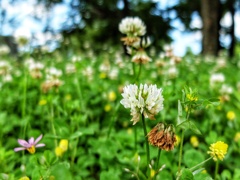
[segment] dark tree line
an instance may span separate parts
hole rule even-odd
[[[137,0],[133,1],[127,0],[71,0],[69,4],[71,11],[68,15],[68,20],[62,26],[61,31],[64,37],[69,40],[72,36],[77,37],[79,42],[89,41],[90,42],[94,42],[94,48],[101,47],[103,43],[119,44],[119,40],[121,36],[120,32],[118,30],[118,25],[122,18],[129,16],[138,16],[146,23],[148,35],[154,39],[153,44],[157,49],[161,49],[164,43],[169,43],[172,38],[168,36],[167,32],[173,28],[170,24],[173,19],[170,18],[169,13],[173,11],[177,13],[177,18],[180,18],[184,25],[185,25],[186,31],[190,31],[201,30],[203,36],[202,41],[202,54],[209,55],[213,55],[217,56],[219,52],[223,47],[220,40],[220,31],[231,36],[231,42],[228,48],[229,55],[233,57],[236,44],[236,39],[234,30],[235,26],[234,17],[235,13],[239,9],[240,0],[190,0],[179,0],[178,4],[172,7],[165,9],[161,8],[161,1],[156,2],[143,0]],[[198,13],[202,20],[204,26],[200,29],[191,29],[190,24],[192,20],[192,13]],[[230,13],[233,22],[230,27],[221,27],[220,21],[227,11]],[[63,2],[63,0],[36,0],[40,3],[43,3],[49,11],[55,5]],[[45,29],[47,31],[51,31],[49,24]],[[80,21],[75,20],[80,18]]]

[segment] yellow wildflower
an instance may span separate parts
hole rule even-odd
[[[233,121],[234,120],[236,116],[234,112],[232,111],[228,111],[226,116],[228,120]]]
[[[181,141],[180,137],[177,135],[176,134],[176,139],[175,146],[178,146]]]
[[[41,100],[40,100],[38,104],[41,106],[46,105],[47,104],[47,100],[43,99]]]
[[[69,94],[68,93],[65,97],[65,100],[68,101],[72,99],[71,95]]]
[[[154,169],[152,169],[151,168],[150,173],[151,178],[153,178],[154,177],[156,173]]]
[[[191,136],[190,139],[190,143],[191,143],[193,147],[198,147],[199,143],[198,138],[195,136]]]
[[[55,152],[56,156],[60,157],[64,154],[63,153],[67,151],[68,147],[68,140],[66,139],[62,139],[59,144],[59,146],[55,148]]]
[[[216,143],[211,144],[211,146],[209,147],[210,151],[206,152],[211,155],[209,156],[212,156],[214,161],[217,161],[218,159],[222,161],[225,156],[227,152],[228,146],[227,144],[221,141],[217,141]]]
[[[111,106],[112,105],[108,104],[104,106],[104,110],[107,112],[109,112],[111,110]]]
[[[67,151],[68,147],[68,140],[66,139],[62,139],[59,144],[59,146],[63,151],[63,152]]]
[[[18,180],[30,180],[30,178],[26,176],[22,177]]]
[[[103,72],[99,74],[99,76],[101,79],[105,79],[107,76],[107,74]]]
[[[197,101],[198,99],[198,97],[194,94],[187,94],[187,96],[186,96],[189,101]]]
[[[234,141],[237,142],[240,140],[240,132],[238,132],[235,134]]]
[[[61,147],[57,147],[56,146],[55,151],[56,156],[61,157],[63,154],[64,153]]]
[[[116,93],[114,91],[110,91],[108,94],[108,100],[111,101],[115,101],[116,99]]]

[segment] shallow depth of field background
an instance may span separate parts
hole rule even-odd
[[[162,0],[147,1],[139,0],[132,1],[124,0],[98,0],[91,2],[84,0],[1,0],[0,5],[0,180],[15,180],[26,176],[33,180],[42,178],[59,180],[68,179],[78,180],[113,179],[138,179],[134,173],[145,166],[146,156],[143,131],[140,122],[133,126],[129,109],[125,109],[120,103],[123,87],[130,84],[155,84],[163,89],[164,109],[156,116],[156,120],[146,119],[148,132],[160,121],[177,126],[177,118],[179,114],[178,101],[182,99],[184,89],[191,89],[197,92],[199,102],[203,102],[193,110],[189,118],[200,129],[200,134],[190,130],[186,131],[183,143],[183,154],[182,167],[190,168],[208,158],[209,145],[218,141],[223,141],[228,144],[228,152],[223,161],[219,162],[218,175],[215,179],[228,180],[235,180],[240,179],[240,124],[240,23],[240,2],[236,0],[212,0],[212,3],[201,0],[195,2],[178,0],[169,2]],[[119,31],[118,26],[122,19],[128,16],[141,18],[147,27],[147,34],[153,43],[145,50],[152,61],[142,65],[141,73],[137,83],[135,80],[133,66],[137,72],[140,64],[133,65],[125,47],[120,40],[124,35]],[[167,180],[175,179],[178,168],[179,144],[176,143],[174,151],[161,151],[160,165],[166,165],[156,178]],[[14,148],[19,147],[18,138],[27,140],[31,137],[37,138],[42,133],[44,138],[39,142],[45,143],[45,147],[37,148],[35,154],[31,154],[26,151],[14,152]],[[212,160],[203,165],[203,170],[193,177],[198,180],[215,178],[215,162]],[[67,150],[59,154],[55,150],[63,139],[68,141]],[[156,161],[157,147],[150,146],[152,159]],[[213,22],[212,31],[208,32],[204,31],[210,18]],[[56,80],[54,85],[48,83],[49,76]],[[200,9],[209,5],[211,12],[206,12]],[[180,129],[176,128],[176,135],[180,139]],[[211,14],[218,14],[217,18],[213,19]],[[202,13],[209,13],[209,18]]]

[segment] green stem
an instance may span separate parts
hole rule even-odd
[[[137,150],[137,128],[134,128],[134,149],[136,153]]]
[[[161,150],[159,147],[158,152],[156,163],[156,166],[155,169],[157,173],[159,171],[158,166],[159,168],[159,163],[161,154]],[[154,179],[155,180],[157,175],[158,174],[155,174]]]
[[[147,128],[146,127],[144,115],[142,113],[142,121],[144,133],[146,147],[147,161],[147,168],[149,166],[150,162],[150,158],[149,145],[147,135]]]
[[[80,83],[77,77],[77,73],[76,75],[76,78],[75,78],[77,89],[77,91],[79,96],[81,111],[85,112],[83,111],[85,111],[84,107],[83,98],[81,87]]]
[[[203,165],[203,164],[212,159],[212,157],[209,158],[200,163],[196,165],[189,169],[192,171],[196,168]]]
[[[181,168],[182,154],[183,147],[184,135],[184,130],[182,130],[181,138],[180,142],[181,140],[180,146],[179,157],[178,170],[178,174],[180,175]]]
[[[27,89],[27,84],[28,82],[27,73],[28,72],[24,71],[24,75],[25,73],[24,77],[23,92],[23,96],[22,109],[21,113],[23,121],[24,120],[26,120],[25,118],[26,112],[26,101],[27,97],[26,99]],[[28,122],[26,121],[26,122],[23,129],[23,138],[25,138],[27,126],[28,126]]]
[[[217,159],[215,169],[215,173],[214,180],[217,180],[219,167],[219,161]]]
[[[54,120],[54,111],[53,104],[51,101],[51,113],[50,111],[51,114],[50,115],[51,119],[50,117],[52,131],[54,136],[56,137],[56,129],[55,131]],[[56,138],[55,139],[54,141],[55,147],[57,147],[57,142]]]
[[[120,106],[120,104],[119,102],[114,110],[114,112],[112,116],[110,124],[108,129],[107,138],[108,139],[111,133],[112,128],[117,116],[117,113]]]
[[[134,82],[136,83],[138,80],[140,76],[142,68],[142,64],[140,62],[139,70]]]
[[[132,67],[133,73],[133,77],[135,77],[135,64],[136,63],[132,62]]]
[[[159,163],[161,154],[161,149],[159,147],[158,152],[157,158],[156,165],[155,169],[158,170]]]

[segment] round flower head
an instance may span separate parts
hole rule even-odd
[[[227,152],[228,145],[225,143],[221,141],[218,141],[218,142],[211,144],[212,145],[208,148],[211,150],[206,153],[210,154],[210,157],[211,155],[216,162],[218,159],[222,161],[225,156]]]
[[[133,125],[137,123],[140,119],[140,115],[143,114],[145,118],[150,118],[148,119],[154,120],[155,118],[154,117],[157,113],[163,109],[163,103],[164,99],[162,95],[162,88],[158,89],[156,85],[154,85],[140,84],[140,85],[139,89],[138,86],[134,84],[135,85],[131,84],[132,85],[125,86],[123,89],[123,94],[122,92],[123,99],[119,102],[126,108],[130,108],[131,113],[132,117],[131,121],[133,121]]]
[[[146,27],[143,21],[138,17],[127,17],[125,18],[120,22],[119,27],[119,31],[122,33],[127,35],[128,36],[141,36],[145,35],[146,31]]]
[[[174,145],[176,144],[177,138],[176,140],[175,130],[173,126],[174,125],[166,125],[163,123],[158,123],[148,134],[148,140],[150,144],[159,148],[163,150],[169,151],[174,149]]]

